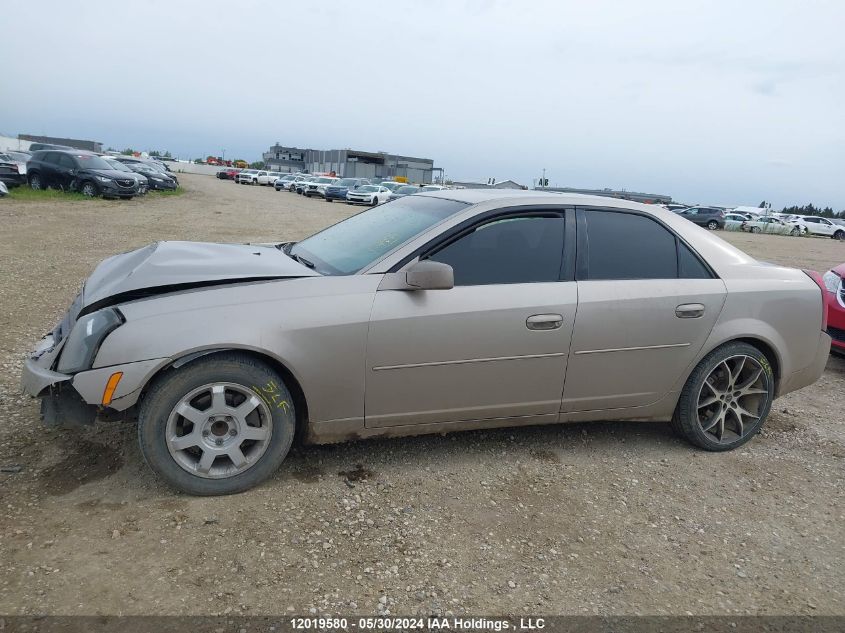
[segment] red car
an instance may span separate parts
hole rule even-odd
[[[827,290],[826,296],[827,314],[827,331],[832,339],[832,350],[845,354],[845,264],[841,264],[823,275],[824,284]]]
[[[218,179],[225,179],[234,180],[236,176],[241,170],[236,168],[228,168],[219,170],[216,175]]]

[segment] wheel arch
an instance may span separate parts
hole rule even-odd
[[[704,346],[698,356],[685,374],[681,386],[685,385],[696,368],[702,360],[714,351],[728,344],[739,342],[748,344],[754,347],[764,354],[770,363],[774,377],[775,389],[775,398],[779,393],[782,380],[782,360],[773,342],[765,338],[755,334],[756,335],[739,335],[728,337],[717,342]]]
[[[201,358],[226,353],[233,353],[264,362],[280,374],[294,399],[294,406],[296,414],[296,428],[294,441],[299,442],[304,435],[308,425],[308,402],[300,381],[295,374],[283,360],[265,351],[247,347],[227,346],[187,352],[174,358],[151,375],[140,389],[138,399],[134,406],[137,407],[154,383],[173,371],[190,364]]]

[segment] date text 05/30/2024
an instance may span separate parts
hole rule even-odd
[[[435,631],[447,630],[468,631],[541,630],[545,628],[544,618],[520,618],[512,620],[507,618],[449,617],[362,617],[358,618],[330,617],[295,617],[290,619],[290,624],[293,630],[337,631],[360,630],[406,630]]]

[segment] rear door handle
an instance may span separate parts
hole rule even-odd
[[[698,303],[691,303],[687,304],[683,304],[676,306],[675,313],[678,318],[699,318],[703,316],[705,311],[705,305]]]
[[[530,316],[526,320],[526,328],[533,330],[551,330],[559,328],[563,322],[563,317],[559,314],[539,314]]]

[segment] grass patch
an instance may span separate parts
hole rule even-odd
[[[185,189],[183,187],[179,186],[174,190],[162,191],[164,190],[156,191],[149,191],[147,195],[154,198],[157,197],[166,197],[177,196],[181,195],[185,193]]]
[[[9,189],[8,199],[19,201],[59,201],[76,200],[83,201],[92,199],[77,192],[66,192],[55,189],[50,189],[34,190],[27,186],[23,185]],[[180,186],[176,190],[168,191],[149,191],[146,197],[153,198],[174,196],[178,196],[185,193],[184,188]],[[145,196],[136,196],[135,199],[144,199]],[[98,200],[103,198],[98,196]]]
[[[56,189],[34,190],[28,186],[24,185],[9,189],[9,199],[21,201],[42,201],[65,200],[87,200],[89,198],[77,192],[65,192]]]

